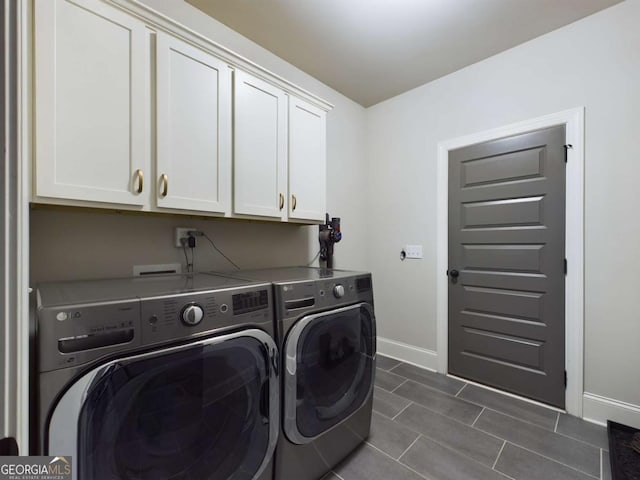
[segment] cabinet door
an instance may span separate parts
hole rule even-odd
[[[148,173],[149,151],[145,138],[148,115],[148,57],[144,23],[99,0],[48,0],[35,3],[35,196],[139,205],[146,203],[142,175]]]
[[[326,211],[326,112],[319,109],[295,97],[289,98],[289,219],[323,221]]]
[[[286,184],[287,158],[286,140],[287,130],[287,96],[282,90],[243,72],[236,70],[234,88],[234,213],[250,215],[275,217],[285,220],[287,199]]]
[[[162,207],[224,213],[230,213],[231,151],[231,71],[227,64],[204,51],[166,34],[159,32],[157,38],[157,146],[158,206]]]

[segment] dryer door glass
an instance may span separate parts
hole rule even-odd
[[[270,361],[263,342],[248,336],[239,336],[219,343],[204,343],[159,355],[137,357],[112,363],[89,387],[88,394],[80,413],[78,427],[78,450],[80,478],[96,480],[117,479],[155,480],[160,479],[252,479],[262,466],[273,440],[270,436],[269,402],[270,376]]]
[[[375,347],[375,320],[370,306],[365,303],[303,318],[293,327],[287,340],[287,353],[295,344],[295,375],[287,377],[286,400],[287,413],[284,422],[295,417],[295,423],[290,421],[285,427],[288,437],[296,443],[305,443],[349,417],[368,399],[372,391]]]

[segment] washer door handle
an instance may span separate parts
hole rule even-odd
[[[266,425],[270,423],[270,392],[269,379],[266,379],[262,384],[260,391],[260,403],[259,408],[262,419],[262,423]]]

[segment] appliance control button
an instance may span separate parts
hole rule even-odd
[[[202,308],[198,305],[193,304],[187,306],[182,310],[181,315],[181,320],[186,324],[192,326],[198,325],[202,320],[204,316],[204,312]]]
[[[63,321],[67,320],[68,316],[66,312],[60,312],[56,315],[56,319],[59,321]]]
[[[155,325],[158,321],[158,317],[155,315],[153,315],[149,317],[148,321],[151,325]]]
[[[227,304],[222,304],[220,307],[220,312],[224,314],[225,313],[227,312],[229,308]]]
[[[336,298],[341,298],[343,297],[345,293],[344,286],[340,284],[336,284],[333,289],[333,293]]]

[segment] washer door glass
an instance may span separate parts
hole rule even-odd
[[[356,305],[302,318],[294,325],[287,340],[287,362],[295,362],[295,366],[287,364],[285,429],[290,440],[299,443],[306,443],[350,416],[367,400],[372,390],[375,347],[375,320],[370,306],[366,304]]]
[[[204,479],[252,479],[262,467],[270,448],[269,394],[270,360],[263,343],[256,338],[242,336],[218,343],[202,344],[149,358],[142,356],[112,363],[91,385],[79,416],[78,430],[79,478],[96,480],[107,479]]]

